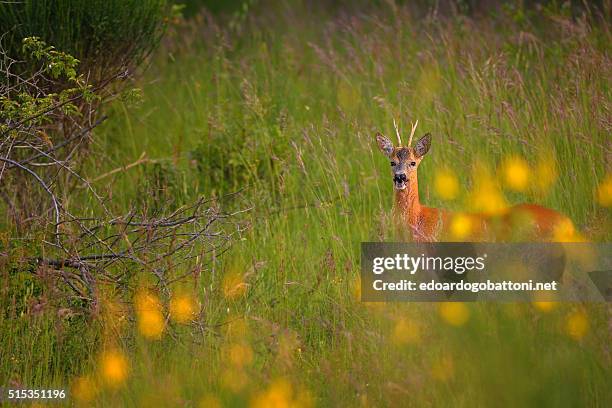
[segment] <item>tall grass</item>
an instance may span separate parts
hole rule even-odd
[[[99,353],[79,361],[80,379],[55,364],[40,374],[21,375],[26,364],[9,365],[3,357],[2,380],[19,376],[21,383],[42,384],[54,376],[74,385],[85,404],[167,406],[190,404],[234,406],[280,401],[308,406],[523,406],[604,406],[610,399],[607,306],[568,304],[362,304],[358,298],[359,242],[387,238],[392,194],[387,160],[376,150],[373,135],[378,130],[392,136],[392,118],[399,119],[402,130],[419,118],[419,135],[428,131],[434,135],[432,149],[419,168],[421,198],[427,205],[467,209],[477,161],[493,169],[508,155],[523,156],[532,167],[532,183],[540,163],[553,163],[557,177],[547,191],[505,192],[508,202],[533,201],[568,214],[590,240],[608,240],[611,233],[609,211],[597,205],[595,191],[609,169],[611,89],[610,33],[607,28],[557,16],[542,17],[535,25],[503,16],[493,20],[472,20],[461,16],[416,18],[409,8],[391,7],[368,12],[332,16],[317,8],[286,6],[252,15],[237,32],[200,20],[185,28],[171,56],[160,52],[144,82],[145,102],[137,109],[115,104],[111,121],[100,130],[105,161],[92,158],[91,171],[106,171],[137,159],[143,151],[162,162],[172,181],[168,199],[244,189],[243,195],[254,205],[251,231],[200,277],[175,291],[193,291],[201,304],[200,326],[188,328],[171,322],[160,340],[148,340],[139,334],[128,308],[106,316],[98,343]],[[128,207],[143,195],[142,186],[152,169],[143,167],[124,172],[111,181],[115,205]],[[118,384],[105,382],[104,354],[118,347],[128,357],[129,375]],[[445,201],[434,193],[433,179],[442,166],[455,173],[463,191],[456,200]],[[109,298],[104,310],[115,310],[123,299]],[[20,337],[11,347],[20,351],[31,344]]]
[[[163,20],[167,13],[165,0],[97,0],[84,2],[76,0],[26,0],[22,1],[0,3],[0,25],[4,34],[2,44],[8,55],[17,58],[20,54],[21,42],[24,37],[36,36],[60,50],[68,53],[81,60],[85,67],[93,69],[95,63],[105,67],[105,72],[110,72],[114,68],[136,65],[153,50],[158,43],[162,32]]]

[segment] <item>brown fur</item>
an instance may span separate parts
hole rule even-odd
[[[477,241],[487,238],[502,239],[511,237],[514,227],[523,226],[525,236],[534,239],[549,239],[553,238],[555,226],[568,218],[554,210],[532,204],[520,204],[507,208],[503,213],[492,215],[481,213],[471,213],[463,214],[469,218],[472,230],[467,239]],[[414,186],[395,192],[394,216],[401,231],[409,232],[408,238],[417,242],[427,242],[436,241],[443,237],[449,237],[449,227],[453,214],[447,210],[422,206],[419,201],[418,188],[418,183],[414,182]]]
[[[390,141],[378,133],[377,139],[380,149],[394,163],[392,172],[394,176],[399,174],[407,176],[405,189],[395,189],[394,215],[401,233],[406,238],[419,242],[426,242],[435,241],[449,236],[449,228],[453,214],[445,210],[422,206],[419,197],[417,170],[422,159],[429,149],[431,137],[427,135],[419,140],[415,148],[405,147],[393,147]],[[532,204],[520,204],[508,208],[497,214],[493,215],[481,213],[474,213],[464,214],[470,221],[471,231],[467,239],[475,241],[486,239],[504,239],[509,238],[520,228],[522,234],[532,239],[548,239],[553,238],[555,227],[565,220],[569,221],[566,217],[554,210]]]

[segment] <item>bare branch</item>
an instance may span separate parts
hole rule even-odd
[[[11,164],[16,167],[25,171],[35,178],[36,180],[42,187],[47,193],[50,197],[52,201],[55,213],[55,234],[57,239],[59,239],[59,227],[61,218],[60,213],[60,206],[56,197],[54,194],[44,181],[39,177],[37,173],[15,161],[7,158],[0,157],[1,161]]]

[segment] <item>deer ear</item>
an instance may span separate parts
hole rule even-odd
[[[431,146],[431,141],[432,137],[430,133],[428,133],[418,140],[414,149],[414,150],[416,157],[421,157],[425,155],[429,150]]]
[[[390,156],[392,153],[394,148],[392,142],[381,134],[382,133],[377,133],[376,136],[377,143],[379,148],[386,156]]]

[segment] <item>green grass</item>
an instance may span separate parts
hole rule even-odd
[[[157,46],[163,30],[163,20],[167,15],[167,4],[165,0],[128,1],[102,0],[94,0],[85,2],[72,0],[24,0],[26,1],[0,3],[0,25],[3,30],[2,48],[13,58],[19,59],[21,55],[21,39],[36,36],[50,45],[79,59],[89,72],[88,80],[104,80],[116,70],[137,65]]]
[[[114,206],[125,210],[148,194],[147,181],[162,174],[167,185],[161,200],[186,201],[200,194],[220,194],[244,188],[243,198],[255,207],[248,217],[253,227],[232,250],[186,287],[195,287],[202,306],[202,332],[175,325],[158,341],[147,341],[137,334],[132,320],[99,313],[83,332],[90,341],[77,351],[63,345],[80,337],[78,323],[63,330],[25,315],[31,330],[42,330],[44,338],[8,334],[14,321],[3,316],[0,384],[17,379],[22,385],[70,384],[76,374],[96,377],[99,353],[120,346],[129,358],[130,376],[117,390],[101,384],[93,401],[100,406],[194,406],[211,394],[225,406],[240,406],[255,400],[264,389],[282,398],[288,387],[269,385],[282,378],[292,383],[293,398],[324,406],[607,406],[610,400],[609,313],[605,305],[560,304],[547,313],[529,304],[467,304],[468,321],[456,327],[448,323],[435,304],[364,305],[356,298],[360,241],[388,239],[392,193],[387,160],[377,151],[373,136],[378,129],[392,138],[394,116],[405,131],[411,120],[419,119],[418,135],[431,131],[435,140],[419,171],[421,200],[429,206],[466,209],[476,160],[495,168],[507,155],[520,154],[533,166],[541,159],[555,163],[559,177],[547,194],[505,192],[508,202],[536,202],[567,214],[590,240],[607,241],[611,233],[609,211],[598,206],[594,193],[610,168],[606,160],[610,131],[610,30],[560,18],[517,23],[510,19],[475,21],[460,17],[445,19],[419,18],[405,9],[383,9],[353,16],[331,16],[317,9],[283,7],[254,14],[237,33],[202,24],[180,27],[177,41],[158,53],[143,83],[145,100],[137,109],[114,103],[110,121],[97,131],[98,149],[106,154],[89,162],[91,174],[100,174],[137,159],[143,151],[161,163],[161,170],[142,166],[99,182],[99,188],[112,183]],[[448,203],[437,196],[432,185],[437,168],[450,168],[461,182],[462,195]],[[233,364],[227,350],[234,344],[248,345],[254,358]],[[225,296],[223,289],[232,275],[247,285],[243,295]],[[44,361],[32,354],[13,364],[6,356],[31,349],[44,353]],[[567,325],[586,317],[589,329],[569,336]]]

